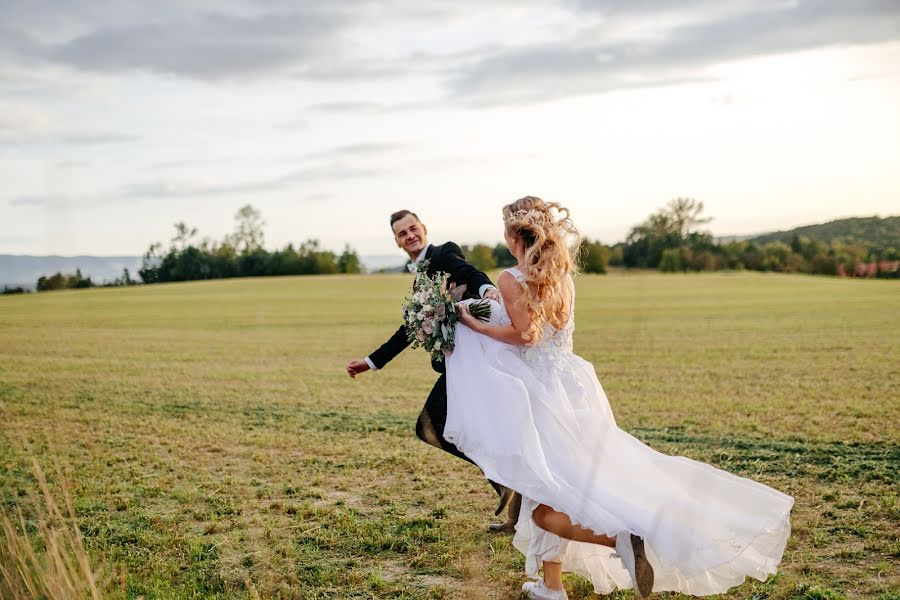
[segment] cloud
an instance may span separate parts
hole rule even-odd
[[[336,198],[335,194],[329,193],[316,193],[312,194],[308,194],[304,196],[304,200],[309,203],[321,203],[332,200]]]
[[[10,60],[16,62],[31,62],[41,58],[44,53],[44,47],[42,43],[27,32],[21,29],[7,25],[0,25],[0,59]]]
[[[29,104],[15,103],[0,103],[0,142],[20,144],[60,141],[71,145],[88,145],[131,142],[138,141],[139,137],[130,133],[120,132],[84,130],[80,131],[67,131],[54,125],[54,120],[48,112]]]
[[[390,153],[407,150],[412,146],[410,144],[401,142],[368,142],[362,143],[339,146],[307,154],[305,158],[311,159],[326,158],[365,158],[374,156],[377,157]]]
[[[758,0],[686,0],[676,3],[665,0],[566,0],[528,4],[499,0],[479,4],[442,1],[425,7],[411,0],[382,3],[354,0],[337,3],[299,3],[282,0],[239,0],[226,4],[207,2],[182,4],[168,0],[152,7],[124,0],[112,8],[95,0],[84,0],[76,10],[48,0],[8,0],[16,11],[16,25],[0,26],[0,62],[54,64],[107,75],[138,72],[208,81],[272,77],[331,83],[376,81],[414,77],[431,79],[444,96],[434,101],[388,102],[343,98],[310,105],[317,112],[372,114],[459,105],[473,106],[528,102],[628,88],[702,81],[709,77],[705,69],[722,62],[838,44],[861,44],[900,39],[900,4],[895,0]],[[568,35],[486,35],[490,31],[505,31],[504,16],[513,10],[525,25],[549,14],[570,24]],[[416,33],[403,39],[404,30]]]
[[[8,201],[8,205],[12,207],[42,206],[53,200],[47,196],[19,196]]]
[[[120,190],[119,195],[131,198],[153,198],[204,197],[254,193],[284,189],[298,185],[350,179],[376,177],[382,174],[381,170],[349,166],[338,163],[306,167],[290,171],[280,176],[239,182],[212,182],[158,180],[127,185]]]
[[[120,132],[104,132],[98,131],[92,132],[88,131],[63,135],[61,139],[68,144],[77,145],[94,145],[118,143],[128,143],[137,141],[141,139],[138,135]]]
[[[0,141],[15,141],[27,139],[31,137],[44,135],[50,130],[51,120],[49,114],[33,106],[19,103],[0,103]]]
[[[470,67],[459,69],[447,82],[451,95],[461,98],[465,103],[488,104],[532,101],[639,86],[676,84],[704,79],[703,69],[721,62],[840,44],[864,44],[900,39],[900,4],[893,1],[864,0],[846,3],[821,1],[764,3],[760,4],[729,2],[722,4],[695,0],[684,5],[692,16],[670,27],[663,25],[651,36],[635,35],[634,39],[606,38],[604,24],[586,29],[573,39],[542,45],[503,49],[487,55]],[[632,3],[580,2],[579,8],[607,12],[606,29],[620,31],[623,21],[641,18],[656,10],[672,12],[672,5],[658,0]]]
[[[83,160],[64,160],[58,161],[53,165],[57,168],[62,169],[71,169],[89,166],[92,164],[91,161]]]
[[[359,101],[361,102],[347,101],[325,102],[308,105],[306,109],[319,112],[344,115],[350,113],[360,115],[369,115],[416,111],[436,110],[444,108],[450,98],[438,96],[430,100],[422,100],[386,103]]]
[[[374,113],[383,112],[387,105],[375,102],[355,101],[337,101],[333,102],[326,102],[309,105],[306,109],[324,112],[343,113],[347,112],[358,113]]]
[[[0,235],[0,243],[6,244],[36,241],[39,238],[32,236],[18,235],[12,234],[14,235]]]
[[[305,166],[278,177],[254,182],[247,182],[246,185],[257,185],[264,187],[266,181],[283,182],[295,175],[319,181],[333,175],[337,180],[349,173],[354,177],[375,175],[374,170],[361,168],[358,162],[373,158],[381,158],[388,155],[394,156],[398,153],[413,147],[410,143],[395,141],[384,142],[365,142],[331,147],[312,151],[297,155],[289,155],[279,158],[267,157],[265,162]],[[205,171],[210,167],[233,170],[229,165],[261,164],[258,156],[226,156],[159,161],[149,164],[146,168],[150,171],[166,171],[181,170],[189,172],[201,169]],[[200,193],[221,193],[203,190],[218,190],[217,186],[196,183],[190,184],[185,183],[177,184],[169,179],[158,179],[145,184],[136,184],[128,189],[129,195],[170,195],[187,190],[194,190]]]
[[[325,59],[329,53],[336,53],[340,43],[339,32],[352,18],[352,13],[333,6],[297,5],[288,11],[245,15],[210,12],[195,14],[177,14],[166,21],[148,13],[142,20],[127,24],[94,26],[64,41],[43,43],[28,32],[7,27],[1,32],[9,38],[0,45],[0,55],[64,64],[84,70],[111,73],[134,72],[139,71],[211,80],[265,74],[288,66],[301,67],[313,59]]]
[[[235,156],[224,156],[215,158],[211,157],[182,159],[159,161],[151,164],[148,168],[152,170],[165,170],[206,166],[240,163],[247,159]]]

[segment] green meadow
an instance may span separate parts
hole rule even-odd
[[[145,598],[452,599],[519,599],[525,563],[506,535],[489,533],[495,495],[478,470],[417,440],[414,422],[435,378],[424,351],[407,350],[382,371],[349,379],[343,366],[375,349],[400,323],[400,303],[409,288],[408,275],[257,278],[68,291],[0,297],[0,500],[8,513],[22,505],[29,526],[28,492],[35,487],[29,455],[44,465],[53,485],[67,485],[87,549],[111,597]],[[793,531],[778,575],[763,583],[752,579],[719,599],[899,599],[900,586],[900,282],[754,273],[711,273],[691,275],[623,274],[577,277],[575,351],[594,364],[621,427],[663,452],[688,456],[765,483],[794,496]],[[570,599],[594,597],[586,581],[567,578]],[[629,590],[612,597],[633,598]]]

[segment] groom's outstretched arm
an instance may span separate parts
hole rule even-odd
[[[487,275],[465,260],[463,253],[459,246],[453,242],[447,242],[442,257],[444,264],[444,268],[440,269],[452,274],[453,278],[468,285],[470,290],[478,290],[480,296],[484,296],[487,289],[496,289]]]
[[[376,369],[381,369],[407,347],[411,343],[407,336],[407,332],[405,326],[401,325],[391,338],[376,350],[369,355],[366,360],[370,367]]]
[[[389,340],[371,354],[363,359],[351,361],[346,368],[349,375],[354,378],[357,375],[370,369],[377,370],[382,368],[408,346],[410,342],[407,338],[406,329],[402,324],[399,329],[393,334]]]

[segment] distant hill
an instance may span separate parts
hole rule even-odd
[[[900,249],[900,216],[891,216],[882,218],[875,216],[871,217],[857,217],[841,219],[819,224],[803,226],[791,230],[774,232],[748,239],[758,244],[764,244],[775,241],[781,241],[789,244],[795,235],[829,243],[837,241],[848,244],[860,244],[867,247],[884,248],[894,247]]]
[[[399,272],[403,270],[408,259],[402,254],[398,253],[397,254],[379,255],[366,255],[360,256],[360,261],[367,271],[371,273],[376,272],[383,269],[387,271],[395,271]]]
[[[5,285],[26,287],[33,290],[39,277],[43,275],[50,275],[60,272],[71,274],[80,269],[83,276],[89,277],[97,284],[113,280],[122,275],[123,269],[128,268],[133,279],[138,279],[137,271],[141,267],[142,257],[138,256],[76,256],[72,257],[56,256],[0,255],[0,290]]]
[[[714,236],[716,243],[725,244],[723,243],[738,242],[748,240],[758,237],[760,237],[760,234],[753,234],[749,235],[734,235],[718,236]]]

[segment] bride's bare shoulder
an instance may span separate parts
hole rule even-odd
[[[506,300],[519,298],[523,293],[522,285],[513,274],[508,271],[502,271],[497,280],[499,289],[501,294]]]
[[[500,273],[498,279],[498,283],[500,286],[507,285],[513,285],[518,288],[522,288],[522,283],[516,275],[509,270],[505,270]]]

